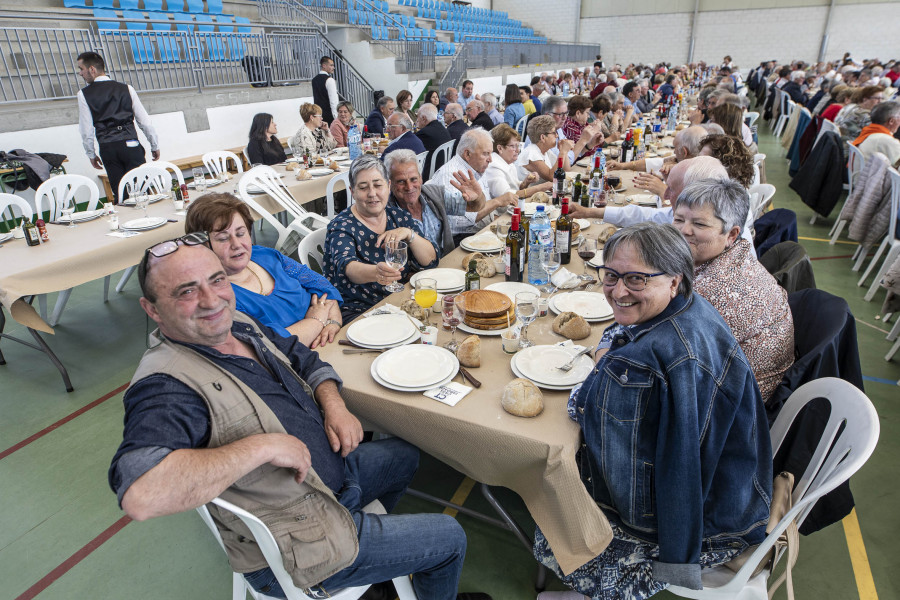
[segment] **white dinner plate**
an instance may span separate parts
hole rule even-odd
[[[491,233],[471,236],[462,240],[460,246],[465,250],[472,252],[494,252],[499,251],[504,248],[505,244],[496,236]]]
[[[337,157],[333,158],[334,161],[340,163],[347,163],[351,162],[351,159],[347,156],[339,156],[341,157]]]
[[[167,219],[163,217],[142,217],[128,221],[120,227],[125,230],[140,231],[154,229],[164,225],[167,223]]]
[[[223,182],[218,179],[214,178],[205,178],[207,188],[212,187],[218,185]],[[187,184],[188,189],[196,189],[196,182],[192,181],[193,182]]]
[[[89,221],[100,217],[105,214],[105,209],[96,209],[98,210],[76,212],[71,215],[62,215],[58,220],[59,223],[69,223],[71,221],[77,223]]]
[[[517,293],[528,292],[540,296],[541,294],[539,289],[527,283],[511,281],[503,281],[491,284],[484,289],[494,291],[504,294],[509,297],[515,303],[515,296]]]
[[[461,323],[456,327],[459,331],[471,334],[490,336],[499,336],[506,328],[490,330],[483,330],[474,328],[463,323]],[[510,323],[514,324],[516,321],[515,317],[511,317]]]
[[[406,314],[385,314],[356,319],[347,329],[346,333],[349,340],[355,344],[366,346],[385,347],[405,341],[416,332],[416,328]]]
[[[4,242],[14,237],[14,235],[11,231],[7,233],[0,233],[0,243]]]
[[[571,371],[564,372],[555,367],[561,366],[571,359],[576,351],[553,345],[539,345],[522,349],[513,356],[511,361],[524,376],[536,383],[550,385],[558,387],[573,387],[587,378],[594,366],[593,360],[587,356],[583,355],[576,360]]]
[[[375,382],[384,387],[393,390],[403,392],[422,392],[446,385],[452,381],[456,374],[454,374],[435,384],[426,387],[414,388],[398,386],[390,383],[381,378],[375,370],[375,364],[382,356],[378,356],[373,363],[372,368],[370,368],[370,372]]]
[[[518,368],[514,360],[511,359],[510,366],[514,375],[519,378],[527,379],[542,389],[557,391],[569,391],[575,386],[557,386],[539,382],[531,380],[522,373]]]
[[[168,194],[151,194],[149,200],[149,204],[152,204],[169,197]],[[124,206],[135,206],[134,198],[130,197],[119,203]]]
[[[523,213],[529,217],[533,215],[536,211],[538,206],[544,206],[545,213],[549,213],[552,209],[552,207],[546,204],[540,203],[528,202],[524,203]],[[508,214],[513,214],[515,207],[510,205],[507,210]]]
[[[264,189],[254,184],[247,184],[246,189],[247,193],[256,195],[268,193]]]
[[[316,168],[311,168],[307,171],[310,175],[315,177],[318,176],[323,176],[331,174],[334,172],[332,169],[325,167],[314,167]]]
[[[436,268],[418,272],[410,278],[410,285],[414,287],[419,278],[431,278],[435,280],[436,284],[436,291],[443,293],[451,292],[460,290],[465,287],[465,271],[460,269],[446,268]]]
[[[584,231],[590,227],[591,222],[587,219],[586,219],[577,218],[573,220],[580,226],[581,231]]]
[[[603,253],[603,249],[598,249],[594,257],[587,262],[588,265],[597,268],[602,267],[604,264]]]
[[[413,344],[390,349],[379,356],[372,364],[372,372],[385,382],[401,388],[420,390],[430,389],[456,374],[459,368],[459,361],[453,353],[440,346]]]
[[[632,203],[640,206],[657,207],[658,205],[658,196],[651,194],[633,194],[635,195],[628,196],[628,200]]]
[[[594,322],[606,320],[613,316],[613,311],[604,294],[599,292],[576,291],[558,294],[550,299],[549,308],[556,314],[568,311],[573,312],[581,316],[588,322]]]

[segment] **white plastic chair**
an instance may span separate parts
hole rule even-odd
[[[783,104],[784,109],[777,122],[774,133],[775,137],[780,139],[792,114],[796,107],[796,103],[793,102],[786,93],[782,92],[783,96],[782,96],[787,102]]]
[[[90,178],[76,174],[64,174],[51,177],[39,186],[35,193],[35,211],[36,215],[42,215],[44,211],[49,211],[49,217],[51,221],[56,221],[62,215],[61,211],[67,201],[74,197],[82,197],[87,196],[87,211],[96,210],[99,205],[100,192],[96,183]],[[68,300],[71,296],[72,288],[59,291],[52,314],[47,319],[47,301],[46,294],[37,295],[40,315],[51,326],[57,325]],[[103,301],[107,303],[110,280],[110,276],[105,276],[104,281]]]
[[[32,221],[34,214],[31,205],[21,197],[14,194],[6,193],[0,193],[0,220],[6,221],[9,214],[9,219],[15,219],[17,211],[20,217],[26,217]]]
[[[315,231],[301,240],[297,250],[299,262],[321,273],[324,273],[324,245],[327,232],[326,227]]]
[[[308,212],[297,202],[275,170],[271,166],[261,165],[246,172],[238,182],[239,193],[242,200],[271,225],[279,233],[274,248],[286,255],[292,254],[301,240],[316,230],[327,227],[329,219],[317,214]],[[247,189],[252,185],[262,190],[285,210],[290,219],[287,225],[283,225],[278,218],[261,206]]]
[[[858,283],[859,286],[863,286],[865,281],[873,270],[883,254],[887,249],[887,255],[863,299],[870,302],[878,290],[881,279],[886,273],[900,254],[900,239],[897,239],[897,220],[900,215],[900,172],[891,167],[888,171],[891,182],[891,204],[889,220],[889,228],[886,236],[880,245],[875,255]]]
[[[527,122],[529,117],[526,115],[519,119],[516,123],[514,129],[519,135],[522,141],[526,140],[525,139]]]
[[[427,157],[427,151],[415,155],[416,157],[420,174],[424,174],[426,165]]]
[[[333,176],[328,182],[326,186],[326,212],[328,220],[334,219],[335,213],[335,201],[334,194],[335,188],[338,183],[343,183],[346,193],[348,201],[348,206],[353,203],[352,196],[350,192],[349,179],[349,171]]]
[[[847,144],[848,153],[847,170],[848,179],[847,190],[848,190],[847,197],[849,199],[853,192],[854,181],[865,166],[865,157],[857,147],[852,144]],[[839,218],[831,230],[829,244],[834,246],[848,220]],[[830,122],[826,120],[822,122],[824,129],[824,123]]]
[[[164,168],[172,173],[178,181],[179,186],[183,185],[185,181],[183,173],[180,167],[170,162],[161,160],[159,161],[155,161],[155,164]]]
[[[753,111],[749,111],[744,114],[746,119],[750,119],[747,123],[748,127],[752,128],[755,123],[758,119],[761,113]]]
[[[166,165],[170,165],[180,174],[180,170],[172,164],[161,161],[157,161],[153,163],[145,163],[126,173],[119,184],[117,197],[121,199],[126,189],[131,196],[135,192],[159,194],[169,194],[172,183],[172,175]]]
[[[452,158],[453,149],[455,142],[453,139],[437,147],[432,155],[432,157],[429,172],[427,178],[423,177],[426,181],[433,176],[437,169],[438,160],[439,156],[443,156],[443,160],[440,164],[444,164]]]
[[[703,590],[693,590],[671,585],[668,590],[681,597],[709,600],[768,600],[766,584],[771,571],[765,570],[751,580],[752,573],[765,558],[779,536],[785,531],[792,521],[801,524],[819,498],[834,489],[857,471],[871,455],[878,441],[880,426],[876,410],[864,393],[848,382],[837,378],[822,378],[801,386],[789,397],[770,431],[773,453],[777,452],[796,416],[807,403],[818,398],[825,398],[831,403],[831,411],[828,421],[807,469],[796,481],[793,493],[793,507],[752,554],[741,569],[735,574],[724,566],[705,569],[701,572]],[[781,556],[775,556],[776,563]],[[838,433],[843,424],[844,430]]]
[[[831,121],[827,119],[823,119],[820,129],[815,140],[813,148],[815,148],[815,146],[824,135],[825,133],[830,132],[836,133],[839,137],[841,134],[840,128]]]
[[[851,270],[853,272],[858,272],[861,268],[867,257],[871,246],[861,242],[852,257],[853,263]],[[882,162],[885,169],[890,168],[889,159],[883,154],[879,152],[874,152],[865,162],[862,168],[868,170],[881,169],[881,165],[872,165],[873,161]],[[862,285],[862,282],[857,285]]]
[[[295,586],[290,576],[284,567],[283,561],[275,539],[266,525],[254,515],[235,505],[219,498],[214,498],[211,502],[237,516],[248,527],[274,575],[281,586],[288,600],[313,600],[300,589]],[[244,599],[248,591],[254,600],[264,600],[270,597],[258,593],[249,585],[241,574],[233,572],[232,576],[233,586],[233,599]],[[392,579],[400,600],[418,600],[408,575]],[[366,585],[333,591],[328,590],[329,596],[334,600],[357,600],[370,586]],[[211,531],[222,549],[225,550],[220,534],[205,504],[196,509],[203,521]],[[386,514],[383,507],[377,500],[363,508],[365,512],[376,514]]]
[[[750,210],[753,216],[754,222],[763,214],[764,210],[769,204],[776,191],[775,185],[767,184],[758,184],[751,187],[749,191],[750,195]]]
[[[242,160],[235,154],[229,151],[216,151],[206,153],[202,156],[202,160],[208,172],[218,178],[224,173],[228,171],[228,161],[232,160],[236,166],[237,170],[239,174],[244,172]]]

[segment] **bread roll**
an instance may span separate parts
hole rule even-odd
[[[462,366],[476,368],[481,366],[481,344],[479,336],[475,335],[470,335],[461,342],[457,350],[456,354],[459,361]]]
[[[534,203],[539,203],[547,205],[551,204],[550,203],[550,199],[549,195],[544,192],[538,192],[534,194],[528,201]]]
[[[597,237],[598,243],[603,244],[617,231],[617,227],[609,223],[604,223],[598,226],[598,233]]]
[[[583,317],[573,312],[567,311],[559,314],[554,320],[552,324],[552,328],[554,332],[567,338],[573,340],[579,340],[584,339],[590,336],[591,330],[590,326]]]
[[[426,319],[426,310],[417,304],[414,299],[407,299],[401,304],[400,308],[412,317],[424,322]]]
[[[517,378],[509,382],[504,388],[501,399],[501,404],[504,410],[513,415],[523,417],[534,417],[541,413],[544,408],[542,394],[539,388],[529,380],[521,378]]]

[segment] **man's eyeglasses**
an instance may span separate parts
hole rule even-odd
[[[558,112],[550,113],[554,116],[558,117],[562,116],[566,116],[568,114],[567,111],[563,111],[565,112]]]
[[[626,288],[633,291],[643,291],[651,278],[664,275],[664,272],[650,273],[638,272],[634,271],[632,272],[620,273],[610,268],[604,266],[600,268],[603,270],[602,281],[603,285],[611,287],[615,286],[621,278]]]

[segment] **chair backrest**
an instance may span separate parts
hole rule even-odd
[[[323,262],[325,240],[327,232],[327,228],[323,228],[315,231],[301,240],[297,250],[299,262],[315,270],[320,273],[324,273],[324,260]]]
[[[184,184],[185,182],[183,173],[180,167],[170,162],[169,161],[159,161],[155,161],[155,164],[166,169],[172,173],[177,179],[180,186]]]
[[[523,141],[525,141],[526,129],[528,119],[527,115],[519,119],[515,125],[515,129],[518,134]]]
[[[349,172],[345,172],[334,176],[328,182],[326,188],[326,201],[327,210],[326,215],[329,220],[334,218],[335,214],[335,207],[334,188],[339,183],[343,183],[344,187],[346,190],[348,202],[348,206],[352,204],[352,196],[350,192],[349,181]]]
[[[848,160],[847,163],[848,189],[848,199],[852,194],[855,180],[863,169],[867,160],[858,147],[851,144],[846,144]]]
[[[827,119],[822,119],[821,125],[814,144],[814,147],[824,135],[827,132],[834,132],[840,136],[841,132],[839,127],[831,121]]]
[[[424,175],[428,153],[426,151],[416,155],[419,171],[420,175]]]
[[[228,170],[228,161],[232,160],[236,166],[238,173],[244,173],[243,162],[235,153],[228,151],[216,151],[206,153],[201,157],[209,173],[218,177]]]
[[[891,182],[891,211],[889,221],[889,228],[887,240],[893,240],[897,239],[897,221],[900,216],[900,173],[895,168],[891,167],[888,172]]]
[[[125,174],[119,184],[116,196],[122,201],[126,188],[130,196],[135,192],[148,192],[166,194],[170,191],[172,183],[172,174],[158,162],[146,163],[135,168]]]
[[[451,140],[439,146],[433,153],[429,172],[427,178],[423,177],[423,179],[429,179],[432,177],[439,167],[436,165],[440,164],[443,165],[452,158],[452,152],[456,141],[451,139]],[[442,157],[439,164],[438,161],[439,157]]]
[[[775,186],[768,184],[758,184],[751,187],[749,191],[750,195],[750,210],[753,217],[753,221],[756,221],[762,213],[764,209],[776,192]]]
[[[731,590],[741,590],[747,583],[756,567],[766,556],[777,540],[793,521],[801,525],[817,500],[849,479],[870,457],[878,441],[880,426],[876,410],[864,393],[847,381],[829,377],[812,381],[798,388],[784,405],[770,431],[773,454],[780,448],[793,422],[802,409],[813,400],[824,398],[830,403],[831,409],[827,424],[806,470],[796,481],[793,493],[793,506],[775,528],[757,548],[727,586]]]
[[[96,183],[91,179],[82,175],[74,174],[65,174],[52,177],[40,185],[35,193],[35,213],[41,215],[44,211],[49,210],[51,222],[57,220],[61,214],[60,210],[69,199],[76,196],[81,192],[87,191],[88,201],[87,210],[95,210],[99,203],[99,189]]]
[[[27,217],[30,221],[34,215],[31,205],[21,197],[14,194],[4,193],[0,193],[0,221],[6,222],[8,218],[15,219],[17,211],[20,217]]]
[[[753,171],[754,173],[750,188],[753,188],[761,183],[761,175],[759,165],[755,163],[753,165]]]
[[[754,155],[754,163],[755,165],[759,165],[760,163],[766,159],[766,154],[760,153],[758,153]]]
[[[744,114],[746,119],[747,119],[747,123],[748,127],[752,127],[758,119],[761,113],[758,112],[750,111]]]

